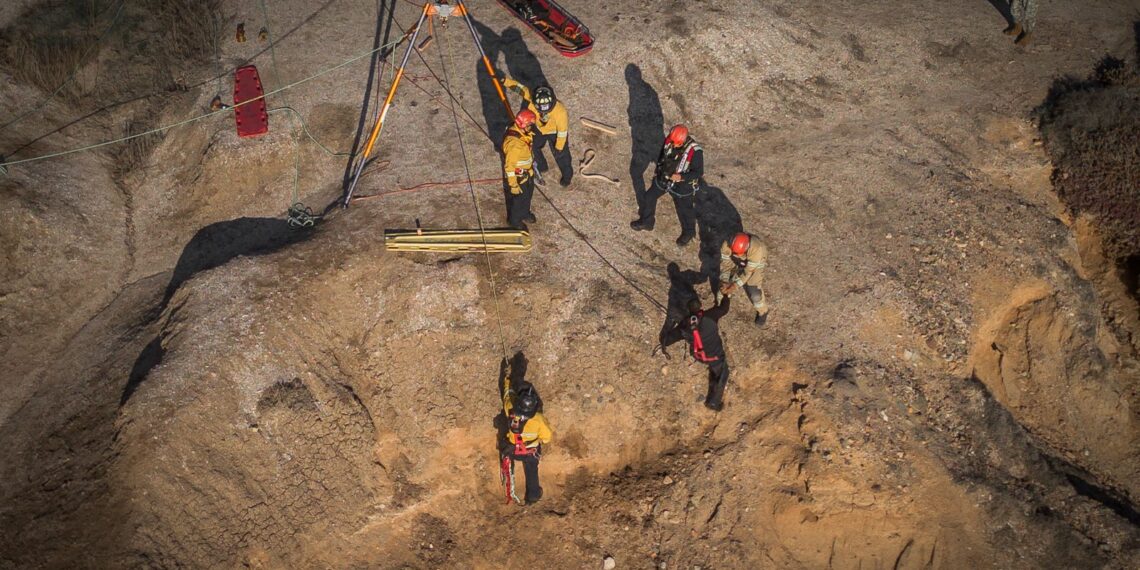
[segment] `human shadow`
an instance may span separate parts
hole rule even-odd
[[[625,67],[625,78],[628,88],[629,99],[627,112],[631,135],[631,158],[629,168],[630,177],[639,213],[647,188],[644,174],[648,166],[655,163],[663,143],[664,133],[664,118],[659,96],[654,88],[643,79],[641,70],[637,65],[631,63]]]
[[[509,27],[498,33],[476,19],[470,18],[484,50],[498,77],[502,78],[508,76],[531,88],[541,84],[546,84],[547,80],[537,57],[529,50],[521,33],[517,28]],[[475,58],[475,72],[484,120],[492,140],[497,147],[510,122],[493,82],[487,73],[481,58]],[[501,55],[505,58],[506,74],[499,68],[498,61]]]
[[[1014,20],[1012,14],[1012,9],[1010,1],[1006,0],[987,0],[1002,16],[1005,20],[1007,25],[1014,25]]]
[[[695,287],[704,280],[704,274],[698,271],[690,270],[681,270],[677,262],[670,262],[666,268],[670,284],[668,295],[666,315],[660,333],[662,335],[680,323],[688,314],[688,302],[692,299],[700,297]]]
[[[720,261],[720,245],[735,233],[744,231],[740,213],[720,188],[705,184],[696,194],[696,206],[698,221],[698,232],[700,243],[698,255],[701,262],[701,273],[708,277],[710,286],[715,286],[719,271]]]
[[[528,48],[518,28],[509,27],[498,33],[476,19],[471,17],[470,21],[475,29],[487,58],[492,64],[495,74],[501,79],[507,75],[529,87],[533,87],[547,81],[537,57]],[[488,74],[481,58],[475,58],[475,73],[484,121],[494,149],[501,161],[501,143],[511,120],[504,108],[494,83]],[[505,211],[511,200],[508,186],[505,179],[502,185],[502,194]],[[500,55],[504,56],[507,68],[506,75],[500,70],[497,63]]]

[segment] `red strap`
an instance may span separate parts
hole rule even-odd
[[[718,360],[718,358],[710,357],[705,354],[702,340],[697,329],[692,329],[693,339],[693,351],[694,357],[703,362],[712,362]]]

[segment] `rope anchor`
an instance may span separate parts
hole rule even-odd
[[[287,222],[289,226],[297,229],[313,227],[320,216],[316,215],[311,208],[305,206],[300,202],[295,202],[289,207],[287,215]]]

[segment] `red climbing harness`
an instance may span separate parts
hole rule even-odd
[[[692,352],[695,358],[700,361],[706,363],[718,361],[720,357],[710,357],[705,353],[703,343],[698,328],[700,319],[703,315],[703,310],[690,318],[690,326],[693,337]]]

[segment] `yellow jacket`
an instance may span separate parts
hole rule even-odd
[[[547,421],[542,413],[536,413],[533,417],[529,418],[523,425],[519,434],[526,448],[533,448],[541,444],[549,443],[552,439],[552,431]],[[503,399],[503,407],[505,415],[510,419],[513,406],[513,398],[514,392],[508,388],[505,392]],[[513,447],[515,434],[509,428],[505,437]],[[503,382],[505,386],[509,386],[509,378]]]
[[[537,413],[526,421],[519,435],[527,448],[532,448],[536,447],[540,444],[548,444],[552,438],[552,432],[547,421],[542,413]],[[514,439],[515,435],[509,428],[506,434],[506,438],[512,446],[516,443]]]
[[[528,180],[532,175],[533,162],[532,145],[533,136],[528,133],[521,132],[517,127],[511,126],[506,132],[502,145],[502,150],[504,157],[504,173],[511,193],[516,195],[522,192],[520,185]]]
[[[767,264],[767,249],[757,236],[750,234],[750,245],[743,258],[732,255],[729,241],[724,241],[721,247],[720,282],[726,284],[731,282],[740,287],[747,285],[757,287],[762,286],[763,280],[763,271]]]
[[[508,78],[503,81],[504,88],[517,90],[529,108],[537,116],[536,127],[541,134],[545,135],[556,134],[555,150],[560,151],[564,149],[567,141],[569,121],[568,112],[561,101],[556,101],[554,106],[548,114],[541,114],[532,101],[530,90],[513,79]]]

